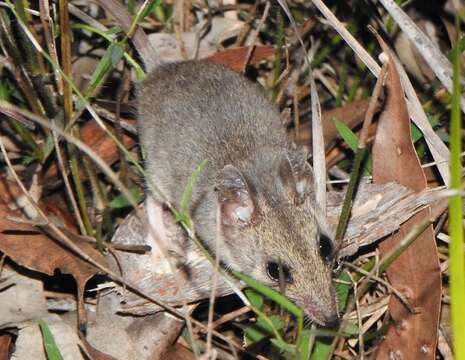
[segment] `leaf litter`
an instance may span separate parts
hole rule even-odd
[[[212,331],[206,324],[205,306],[195,304],[209,297],[212,267],[195,246],[189,246],[184,267],[176,268],[175,274],[159,272],[144,241],[147,232],[141,212],[131,214],[130,202],[121,201],[121,191],[102,172],[98,164],[88,166],[95,159],[79,151],[79,174],[85,191],[77,196],[79,208],[90,219],[91,233],[79,231],[66,197],[57,196],[63,188],[56,156],[44,147],[49,129],[21,112],[12,115],[11,109],[28,109],[36,116],[51,115],[49,104],[55,101],[42,93],[36,97],[37,86],[28,82],[33,68],[49,79],[48,88],[60,97],[67,81],[40,59],[42,50],[25,38],[21,40],[34,55],[32,68],[15,57],[15,51],[25,51],[14,45],[15,32],[2,24],[1,50],[9,63],[1,82],[2,105],[2,143],[13,142],[8,151],[16,169],[27,183],[33,172],[39,179],[36,200],[51,219],[81,250],[81,254],[74,253],[55,240],[57,235],[43,220],[29,219],[21,209],[11,209],[12,197],[24,196],[10,180],[2,198],[0,248],[7,260],[4,266],[31,270],[51,276],[58,270],[73,275],[77,283],[80,334],[90,342],[79,344],[96,358],[162,358],[167,350],[172,358],[191,347],[190,357],[208,348],[205,358],[290,357],[321,359],[333,356],[344,358],[364,357],[376,351],[380,358],[400,353],[406,358],[416,358],[417,354],[431,358],[435,357],[440,307],[448,307],[441,300],[441,276],[448,257],[437,250],[431,225],[387,269],[386,274],[371,274],[386,254],[423,219],[441,216],[441,202],[449,193],[440,189],[428,189],[420,164],[431,160],[421,146],[428,148],[441,175],[433,173],[436,183],[448,182],[447,147],[430,124],[417,94],[423,92],[411,84],[401,66],[383,46],[383,52],[390,57],[388,77],[385,84],[385,100],[378,103],[375,110],[380,119],[371,127],[369,139],[374,138],[372,161],[373,181],[363,180],[357,192],[345,237],[340,245],[340,257],[350,261],[350,266],[340,262],[340,303],[354,302],[352,309],[341,307],[341,316],[347,319],[346,327],[322,337],[323,328],[306,330],[302,337],[310,345],[298,354],[294,345],[296,325],[265,298],[261,313],[255,314],[233,296],[243,284],[218,276],[216,295],[226,297],[215,302],[212,344],[207,341]],[[369,103],[364,93],[370,93],[373,83],[347,47],[342,48],[327,35],[334,33],[324,21],[302,21],[302,16],[315,17],[316,9],[306,5],[288,4],[297,20],[295,28],[278,19],[279,7],[266,14],[263,4],[232,3],[225,16],[215,3],[209,9],[195,5],[180,27],[175,23],[187,8],[173,12],[173,4],[147,1],[142,9],[130,1],[127,7],[114,0],[101,0],[97,5],[79,1],[70,3],[67,11],[74,15],[63,24],[50,10],[48,0],[42,0],[38,11],[41,17],[73,31],[73,44],[82,46],[71,54],[55,53],[55,39],[45,31],[45,40],[52,59],[69,61],[87,57],[95,59],[76,73],[82,80],[80,90],[93,95],[90,102],[134,157],[129,158],[93,120],[97,113],[83,110],[81,102],[68,103],[81,139],[108,165],[115,169],[121,183],[131,189],[144,188],[136,162],[140,159],[130,122],[134,119],[133,104],[119,101],[113,91],[123,71],[132,68],[139,78],[143,75],[135,53],[123,43],[130,37],[147,70],[170,58],[205,57],[241,72],[247,62],[246,74],[253,77],[272,93],[276,93],[289,134],[299,143],[311,149],[310,91],[302,49],[295,45],[295,30],[325,39],[312,44],[312,51],[324,53],[324,73],[317,67],[316,88],[322,108],[322,131],[325,147],[329,178],[341,181],[339,186],[328,182],[327,209],[329,226],[335,230],[352,158],[333,120],[342,122],[357,135]],[[315,5],[377,76],[380,68],[366,50],[375,41],[351,35],[334,14],[344,17],[344,5],[335,6],[332,13],[322,1],[313,1]],[[20,16],[31,36],[42,37],[33,27],[43,25],[20,6],[12,13],[7,2],[0,15],[12,18]],[[415,149],[410,138],[409,117],[415,121],[425,137]],[[186,237],[167,209],[163,215],[173,238]],[[441,328],[438,343],[439,355],[448,358],[450,333]],[[96,77],[92,78],[96,64],[102,62],[108,41],[116,50]],[[56,283],[53,299],[67,299],[66,313],[75,314],[70,300]],[[251,333],[256,325],[266,323],[261,335],[244,346],[245,334]],[[20,326],[45,313],[43,308],[13,323]],[[281,34],[294,39],[289,46],[273,47]],[[104,255],[95,249],[97,241],[111,239],[116,245],[107,244]],[[335,92],[329,91],[339,80],[342,103],[336,108]],[[107,269],[125,278],[123,284],[117,277],[97,279]],[[18,355],[27,336],[24,331],[17,336]],[[140,297],[133,288],[141,289],[161,303]],[[427,112],[447,113],[441,104],[433,104]],[[343,82],[344,62],[348,59],[353,66]],[[60,336],[52,332],[60,352],[71,354],[60,345]],[[88,24],[88,32],[82,27],[73,28],[78,20]],[[82,254],[101,264],[99,269],[90,264]],[[228,318],[228,314],[239,314],[220,325],[217,319]],[[54,306],[50,296],[43,295],[51,311]],[[159,47],[161,38],[169,39],[167,48]],[[39,149],[47,154],[47,162],[42,164]],[[186,319],[188,331],[178,337]],[[6,168],[1,176],[11,176],[11,169]],[[97,200],[108,205],[109,211],[100,205],[96,207]],[[173,313],[180,318],[167,314],[174,307],[181,307]],[[352,27],[358,24],[356,19],[347,19]],[[291,97],[285,87],[297,89]],[[395,331],[404,325],[405,336]],[[365,286],[367,273],[373,285]],[[65,148],[65,140],[61,137],[58,146]],[[256,11],[244,17],[244,9]],[[40,286],[34,300],[40,302]],[[62,98],[53,105],[60,109]],[[34,339],[41,336],[36,327]],[[10,346],[6,340],[0,350]],[[87,286],[92,277],[92,292]],[[282,338],[273,338],[277,330]],[[312,38],[304,37],[305,46]],[[20,128],[16,120],[27,125]],[[20,89],[10,93],[4,89]],[[11,74],[20,74],[17,81]],[[268,316],[276,321],[267,323]]]

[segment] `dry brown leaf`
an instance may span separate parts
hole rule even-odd
[[[417,313],[413,314],[395,297],[391,297],[389,310],[395,322],[394,326],[390,327],[384,341],[378,350],[378,359],[400,358],[405,359],[435,359],[441,295],[441,275],[432,226],[429,226],[419,237],[386,271],[393,286],[402,293]],[[375,183],[383,183],[395,181],[417,192],[427,189],[426,179],[411,139],[410,121],[400,80],[391,53],[383,41],[378,37],[383,50],[389,57],[389,64],[386,82],[387,97],[384,109],[380,116],[373,149],[373,179]],[[432,215],[429,207],[417,214],[402,225],[397,233],[384,240],[380,245],[381,257],[388,252],[418,223]]]
[[[114,142],[100,127],[95,121],[90,121],[81,127],[81,140],[99,155],[107,164],[112,164],[118,160],[120,155],[117,146]],[[57,165],[53,164],[47,171],[45,175],[46,181],[58,175],[59,170]],[[122,141],[126,148],[130,148],[135,144],[135,140],[126,134],[123,134]],[[82,175],[85,179],[87,174],[83,171]]]
[[[0,336],[0,360],[8,360],[10,357],[10,347],[12,339],[12,336],[8,334],[4,334]]]
[[[0,184],[1,193],[0,198],[0,251],[7,255],[15,262],[29,269],[51,275],[58,269],[64,273],[71,274],[75,278],[81,295],[82,295],[87,280],[97,272],[96,268],[75,254],[65,248],[55,240],[41,232],[35,227],[28,223],[20,223],[10,218],[24,218],[20,210],[12,210],[11,203],[14,196],[19,196],[20,192],[14,183],[9,183],[4,180]],[[102,264],[106,263],[103,256],[89,242],[77,241],[78,237],[73,237],[73,239],[83,252]],[[48,209],[50,218],[62,224],[70,224],[71,218],[68,213],[65,217],[63,211],[58,213],[58,204],[51,204],[42,208]]]
[[[166,353],[170,351],[173,346],[173,344],[179,336],[182,330],[185,326],[184,320],[176,318],[164,312],[149,317],[139,318],[127,327],[127,332],[136,349],[144,349],[144,353],[147,354],[150,360],[163,360],[167,357]],[[195,304],[191,309],[196,308]]]
[[[340,137],[335,125],[334,118],[342,122],[352,129],[362,123],[368,106],[368,100],[358,100],[337,108],[329,110],[323,110],[322,113],[323,133],[326,149],[330,148],[334,143]],[[312,142],[311,127],[311,122],[306,122],[301,125],[299,129],[293,129],[291,132],[291,137],[296,143],[309,146]]]
[[[238,48],[234,48],[219,52],[205,59],[214,63],[221,64],[237,72],[241,72],[244,65],[244,61],[246,61],[248,50],[249,52],[249,47],[240,47]],[[271,58],[275,55],[276,51],[274,47],[267,45],[255,45],[249,60],[248,64],[255,65],[259,63],[264,60],[267,60]]]
[[[178,343],[176,343],[173,347],[165,356],[165,360],[192,360],[196,359],[195,355],[193,354],[191,350],[186,347],[185,347]]]
[[[82,345],[87,353],[90,355],[93,360],[116,360],[116,358],[112,356],[100,351],[96,349],[82,336],[80,339]]]
[[[0,250],[8,256],[15,262],[29,269],[41,272],[49,275],[53,275],[56,269],[60,269],[62,273],[72,274],[76,280],[79,287],[83,289],[88,279],[98,272],[94,267],[83,260],[77,255],[73,254],[48,236],[45,235],[29,224],[15,222],[6,218],[6,216],[17,217],[21,217],[21,213],[17,211],[11,211],[5,204],[0,204]],[[90,243],[77,244],[84,252],[103,264],[105,263],[101,254],[100,255]]]

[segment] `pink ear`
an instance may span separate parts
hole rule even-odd
[[[218,195],[218,199],[220,207],[221,221],[223,225],[232,226],[245,226],[250,225],[253,221],[255,211],[255,207],[247,184],[240,171],[231,165],[227,165],[218,173],[216,189]]]
[[[281,166],[280,175],[284,184],[294,198],[294,201],[296,205],[302,204],[308,196],[312,195],[313,189],[313,170],[307,160],[305,152],[301,149],[293,148],[286,155]]]

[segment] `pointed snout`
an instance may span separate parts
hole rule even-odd
[[[296,301],[304,310],[307,316],[316,323],[322,326],[330,328],[335,328],[339,325],[340,321],[338,314],[336,303],[335,299],[331,297],[326,299],[320,298],[312,298],[307,296],[300,299],[296,299]]]
[[[323,326],[333,329],[336,328],[338,328],[340,324],[340,319],[336,311],[335,313],[324,316]]]
[[[315,311],[314,309],[307,309],[309,308],[305,309],[305,310],[310,319],[311,319],[316,323],[324,327],[334,329],[338,327],[340,323],[340,319],[338,315],[337,311],[326,312],[322,311],[319,309]]]

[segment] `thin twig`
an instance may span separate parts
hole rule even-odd
[[[358,333],[359,349],[359,359],[362,360],[364,359],[364,346],[363,335],[362,331],[363,323],[361,314],[360,310],[360,306],[358,298],[358,290],[357,281],[354,280],[352,275],[350,273],[348,274],[352,282],[355,300],[355,306],[358,324],[358,329],[359,329]]]
[[[59,0],[59,15],[60,23],[61,55],[62,70],[66,76],[70,77],[72,72],[71,63],[71,49],[70,32],[69,23],[68,0]],[[69,122],[72,116],[73,109],[72,94],[72,90],[69,82],[62,78],[63,98],[64,119],[66,124]]]
[[[265,21],[268,16],[271,4],[270,5],[270,1],[267,1],[265,7],[263,14],[256,29],[255,30],[252,36],[252,40],[249,47],[245,58],[244,61],[241,73],[245,73],[247,67],[253,52],[257,38],[261,28],[263,25]]]
[[[56,153],[58,161],[58,165],[65,185],[66,192],[71,204],[72,209],[82,235],[86,235],[86,229],[83,222],[76,200],[70,184],[64,164],[63,159],[56,132],[52,130],[52,134]]]
[[[231,312],[224,315],[219,318],[212,323],[212,328],[215,328],[222,324],[232,320],[238,317],[251,311],[250,307],[246,306],[244,306],[232,312]]]
[[[342,262],[342,264],[360,273],[361,274],[365,275],[366,279],[370,279],[383,285],[390,291],[395,294],[404,305],[413,313],[414,311],[413,307],[410,305],[408,301],[402,293],[395,288],[388,282],[384,280],[375,274],[365,270],[364,269],[347,262]]]
[[[212,333],[213,325],[214,308],[218,278],[219,267],[220,263],[220,240],[219,242],[221,231],[221,216],[220,211],[218,206],[216,213],[216,229],[215,262],[214,266],[218,270],[214,272],[212,278],[212,283],[209,302],[208,320],[207,327],[208,330],[207,335],[207,343],[206,341],[207,349],[206,351],[208,355],[211,350]]]
[[[57,63],[59,63],[58,58],[56,47],[54,40],[53,21],[50,16],[49,0],[39,0],[40,16],[41,21],[47,46],[53,60]],[[59,94],[63,94],[62,82],[60,73],[56,69],[54,71]]]
[[[386,62],[381,69],[379,76],[374,88],[373,93],[368,106],[360,134],[360,137],[358,145],[359,148],[363,148],[367,146],[369,136],[369,132],[372,122],[374,116],[378,107],[378,103],[387,73],[388,65]]]
[[[365,158],[367,151],[366,144],[367,146],[368,128],[372,121],[381,91],[384,80],[384,75],[387,70],[387,66],[383,66],[374,89],[364,121],[361,135],[358,144],[353,167],[344,200],[339,220],[336,231],[336,235],[335,237],[337,241],[341,241],[344,236],[350,216],[351,212],[354,195],[360,178],[362,162]]]

